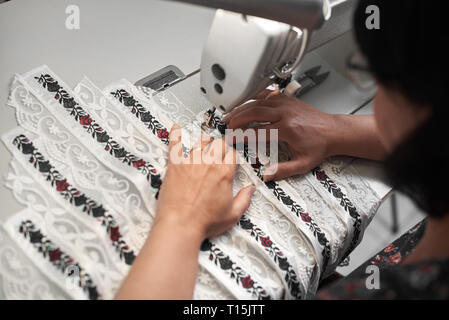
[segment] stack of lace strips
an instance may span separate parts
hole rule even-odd
[[[117,81],[101,90],[85,77],[73,90],[46,65],[13,78],[8,105],[15,108],[18,127],[1,137],[13,156],[6,182],[14,197],[27,208],[4,221],[0,239],[0,270],[3,295],[11,299],[111,299],[117,291],[149,233],[155,213],[159,189],[162,185],[168,159],[168,134],[175,121],[183,127],[183,141],[187,152],[201,126],[202,113],[196,113],[169,90],[157,94],[136,87],[126,80]],[[331,159],[304,176],[266,183],[259,178],[264,167],[257,154],[245,149],[234,180],[234,192],[252,183],[257,189],[250,206],[237,225],[223,235],[203,242],[199,256],[199,269],[194,295],[194,299],[307,299],[314,295],[320,280],[329,275],[357,245],[377,208],[379,197],[344,159]],[[220,137],[223,128],[218,115],[213,136]]]

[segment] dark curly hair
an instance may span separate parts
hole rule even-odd
[[[367,58],[371,71],[380,83],[388,88],[397,89],[410,100],[432,108],[432,113],[429,119],[405,139],[389,156],[385,163],[385,169],[392,186],[410,196],[418,206],[434,217],[441,217],[449,212],[449,132],[448,124],[449,116],[447,75],[448,65],[447,38],[447,1],[411,0],[360,0],[354,15],[354,30],[360,50]],[[365,23],[368,14],[364,11],[369,5],[378,5],[380,14],[380,30],[367,30]]]

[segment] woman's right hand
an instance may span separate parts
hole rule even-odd
[[[264,176],[265,181],[282,179],[290,176],[306,173],[322,162],[325,158],[336,155],[344,155],[379,160],[385,157],[386,152],[380,141],[375,120],[372,115],[337,115],[325,113],[296,98],[273,92],[265,91],[257,97],[258,99],[235,109],[222,119],[230,129],[242,128],[253,122],[270,123],[253,128],[254,130],[278,129],[278,137],[280,142],[286,142],[291,156],[291,160],[277,164],[266,169]]]

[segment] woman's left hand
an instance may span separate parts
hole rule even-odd
[[[195,147],[188,158],[183,158],[181,152],[181,129],[175,125],[170,134],[170,159],[162,187],[159,196],[156,223],[163,220],[173,224],[181,225],[185,228],[190,228],[197,231],[202,238],[212,237],[220,234],[229,229],[236,224],[249,205],[251,196],[255,190],[254,186],[243,188],[234,199],[232,189],[236,166],[236,152],[232,147],[227,145],[224,139],[213,140],[207,136]]]

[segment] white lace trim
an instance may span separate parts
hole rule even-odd
[[[138,251],[143,243],[150,228],[156,205],[151,188],[142,174],[112,157],[67,113],[50,92],[43,88],[34,77],[44,73],[51,74],[70,95],[123,147],[154,165],[160,174],[164,175],[168,153],[167,146],[109,93],[124,87],[133,95],[169,130],[175,121],[183,126],[183,144],[189,149],[199,133],[203,115],[194,113],[169,91],[155,95],[150,91],[142,92],[124,79],[108,86],[102,93],[87,77],[73,91],[47,67],[43,66],[15,79],[12,84],[9,104],[16,108],[16,119],[39,149],[64,176],[76,187],[105,205],[117,219],[122,233]],[[255,174],[251,166],[243,161],[238,168],[234,182],[234,192],[252,183],[258,187],[246,215],[283,253],[297,276],[303,298],[310,298],[316,291],[321,275],[331,273],[349,246],[353,235],[353,219],[311,174],[279,182],[279,186],[309,213],[323,231],[330,243],[331,256],[328,268],[322,271],[321,246],[311,231],[286,206],[282,204]],[[28,207],[27,214],[44,226],[44,230],[72,255],[77,257],[95,281],[104,298],[112,298],[129,267],[121,268],[116,254],[111,249],[105,232],[80,214],[62,201],[61,197],[40,180],[36,170],[23,160],[24,156],[11,148],[17,160],[12,161],[7,184],[17,199]],[[281,270],[271,253],[249,232],[239,225],[225,234],[211,241],[274,299],[293,298],[285,278],[285,271]],[[361,215],[363,231],[371,219],[380,201],[377,196],[357,174],[356,169],[331,158],[321,166],[330,177],[352,201]],[[194,299],[215,298],[252,299],[256,297],[210,259],[209,252],[201,251],[199,257],[200,263]],[[36,294],[22,293],[24,286],[19,280],[4,280],[11,272],[1,264],[0,272],[3,276],[3,291],[8,298],[21,297],[26,298]],[[28,271],[37,287],[47,283],[45,277],[53,277],[50,266],[33,260],[37,267]],[[41,297],[48,296],[55,283],[54,293],[56,298],[81,297],[63,289],[63,279],[47,286]],[[0,264],[6,251],[11,256],[11,247],[2,246],[0,253]],[[9,222],[5,225],[16,242],[17,235],[11,232],[13,223]],[[9,141],[13,135],[23,131],[17,130],[3,138]],[[30,251],[23,242],[20,247],[30,256]],[[216,130],[208,133],[219,138],[220,133]]]

